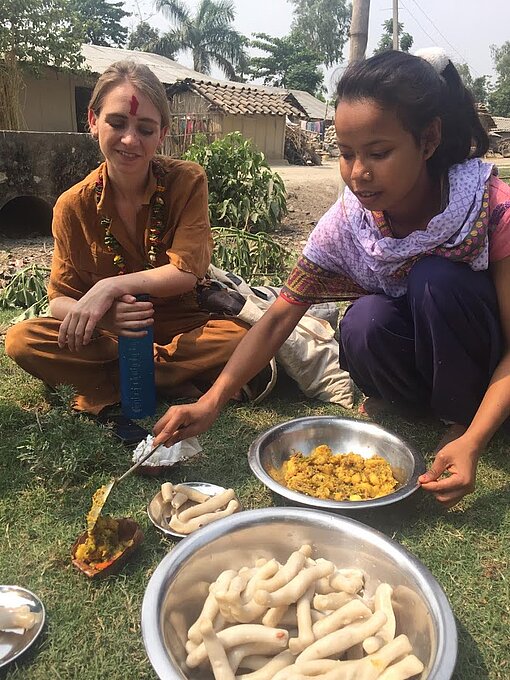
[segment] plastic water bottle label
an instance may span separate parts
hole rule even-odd
[[[146,336],[138,338],[130,338],[122,336],[118,338],[121,405],[123,414],[127,417],[133,419],[142,418],[154,415],[156,408],[156,397],[154,371],[153,336],[152,327],[148,327]],[[142,295],[136,297],[142,300]],[[147,300],[149,296],[144,296]]]

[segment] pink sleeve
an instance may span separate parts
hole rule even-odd
[[[510,186],[509,186],[496,177],[492,176],[489,181],[489,258],[491,262],[498,261],[510,256]]]

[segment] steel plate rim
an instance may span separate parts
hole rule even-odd
[[[44,605],[41,599],[34,593],[28,589],[20,586],[7,584],[5,585],[0,585],[0,593],[6,589],[10,589],[24,594],[31,598],[36,605],[40,608],[41,617],[39,622],[36,624],[37,628],[37,631],[29,642],[13,656],[12,656],[7,659],[0,658],[0,669],[5,667],[9,664],[17,659],[27,651],[35,642],[39,638],[44,626],[46,618],[46,613]]]
[[[166,529],[156,522],[150,511],[150,506],[152,502],[160,492],[160,490],[151,500],[148,504],[146,510],[148,516],[151,522],[155,527],[166,535],[177,538],[186,538],[191,534],[183,534],[176,532],[171,529]],[[182,484],[196,489],[206,487],[215,492],[207,495],[212,497],[226,490],[225,487],[207,482],[183,482]],[[204,493],[208,493],[205,490]]]

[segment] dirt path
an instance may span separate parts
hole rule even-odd
[[[294,166],[284,163],[271,165],[272,169],[279,173],[283,180],[287,189],[289,213],[275,235],[278,240],[295,251],[300,251],[311,231],[319,219],[337,199],[339,188],[339,177],[338,162],[334,160],[327,160],[320,166]]]

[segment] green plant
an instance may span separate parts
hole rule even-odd
[[[113,470],[117,461],[113,451],[119,448],[117,443],[112,439],[111,451],[105,444],[104,430],[87,418],[81,417],[71,407],[74,397],[74,389],[68,385],[60,385],[54,391],[52,401],[56,402],[55,407],[38,415],[36,421],[24,427],[23,436],[17,445],[17,458],[36,478],[64,486],[72,485],[86,482],[92,472],[98,469]]]
[[[285,187],[282,178],[269,167],[263,153],[259,152],[250,140],[246,140],[240,133],[234,132],[208,145],[205,135],[197,135],[194,142],[184,154],[184,158],[198,163],[206,170],[209,186],[209,207],[211,223],[214,227],[224,227],[249,231],[273,231],[287,211]]]
[[[234,24],[236,13],[233,0],[203,0],[191,4],[195,5],[194,12],[184,0],[157,0],[155,6],[173,25],[168,32],[164,33],[150,50],[174,60],[175,54],[182,50],[191,52],[194,70],[206,74],[210,74],[212,66],[217,66],[229,80],[239,80],[240,75],[245,72],[248,59],[246,48],[247,39],[235,29]]]
[[[22,308],[26,311],[14,321],[21,321],[21,317],[26,318],[42,315],[47,309],[48,305],[48,301],[46,289],[46,280],[49,272],[48,268],[32,264],[17,271],[9,282],[0,292],[0,309],[17,308]]]
[[[38,73],[42,67],[56,67],[60,69],[79,69],[85,61],[80,49],[83,41],[83,29],[78,16],[72,10],[67,0],[4,0],[0,6],[0,52],[2,56],[0,68],[0,129],[23,129],[25,125],[22,102],[25,98],[25,73]]]
[[[326,90],[324,86],[324,73],[320,66],[322,59],[318,51],[310,47],[309,36],[304,36],[293,29],[288,36],[278,37],[271,36],[266,33],[253,33],[255,39],[250,41],[250,45],[264,55],[251,58],[249,74],[252,80],[263,79],[264,84],[279,88],[304,90],[315,96],[319,93]]]
[[[234,272],[245,279],[248,283],[261,285],[270,283],[274,285],[281,285],[284,281],[288,272],[290,257],[290,252],[267,235],[263,233],[251,234],[242,230],[223,228],[212,228],[215,246],[213,254],[213,264],[220,268]]]
[[[501,180],[508,184],[510,184],[510,166],[505,166],[502,165],[498,166],[498,175]]]

